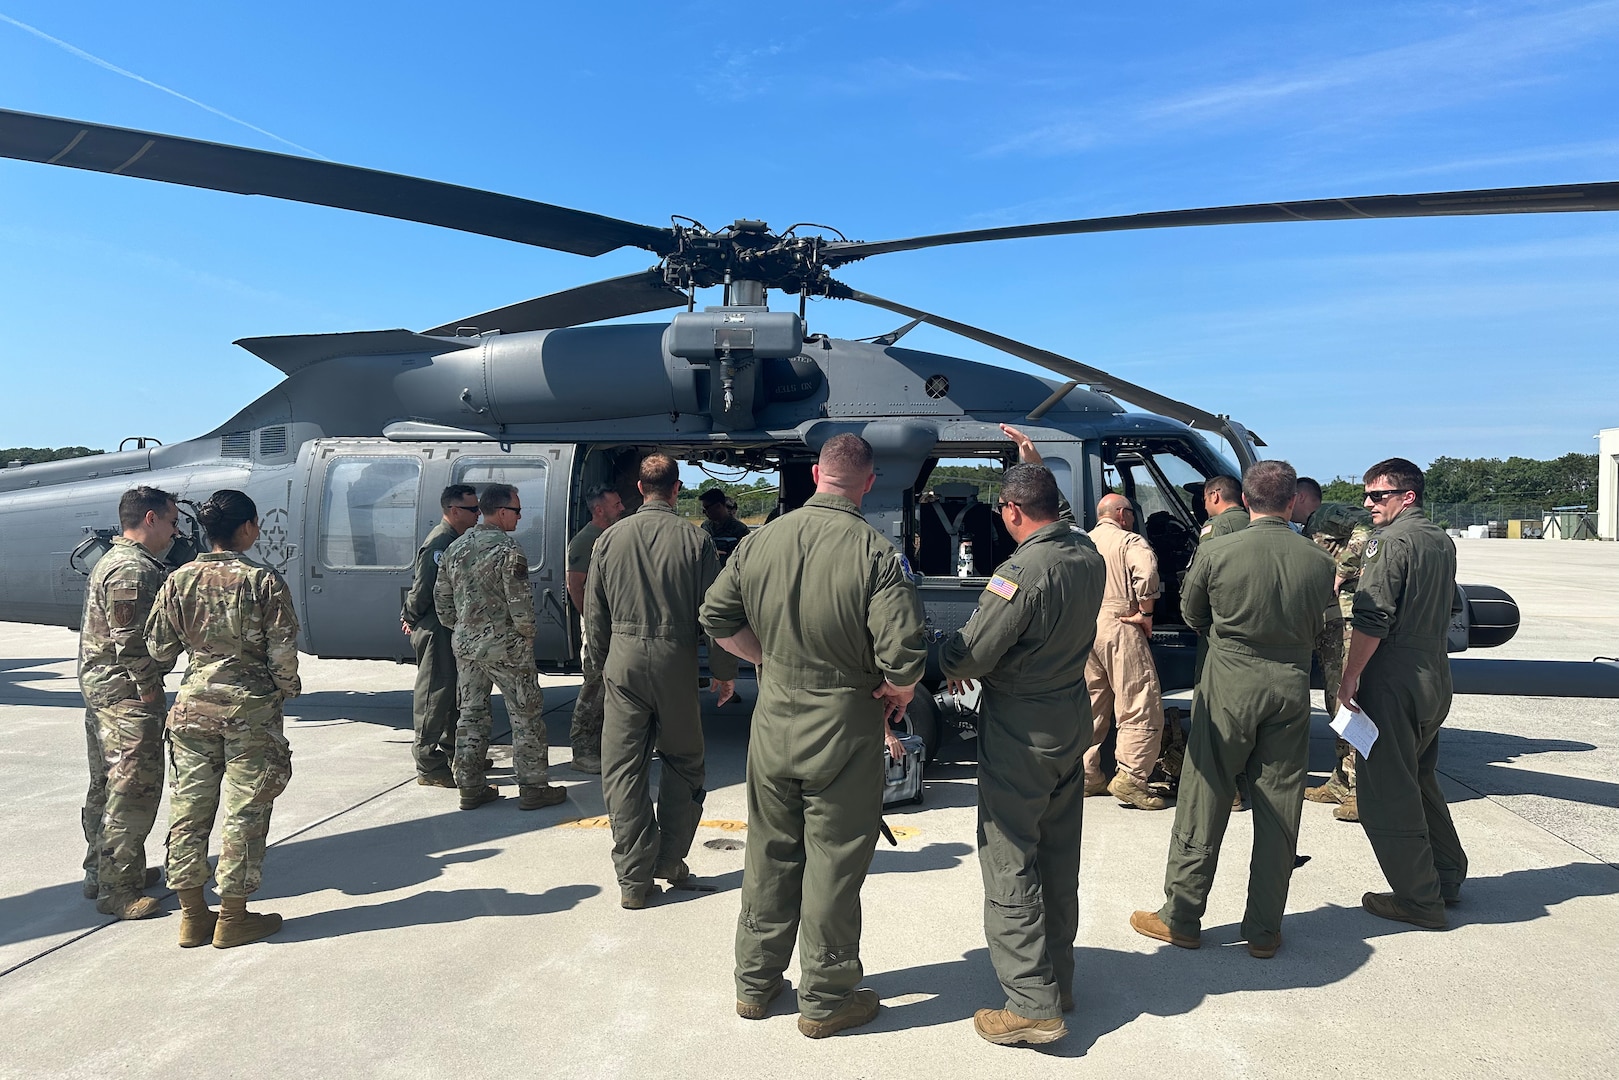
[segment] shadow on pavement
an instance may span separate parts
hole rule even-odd
[[[1375,940],[1390,934],[1428,932],[1368,915],[1357,907],[1330,906],[1286,916],[1283,926],[1285,946],[1274,960],[1260,961],[1247,956],[1237,923],[1204,929],[1202,950],[1192,951],[1165,945],[1144,953],[1076,946],[1075,1010],[1066,1017],[1071,1036],[1043,1050],[1058,1057],[1081,1057],[1102,1037],[1120,1029],[1142,1015],[1175,1016],[1189,1013],[1211,995],[1327,986],[1346,978],[1373,958]],[[885,999],[902,999],[885,1008],[875,1023],[852,1034],[968,1022],[978,1008],[1001,1008],[1005,1001],[984,949],[974,949],[957,961],[875,974],[867,981]],[[1574,898],[1619,894],[1619,870],[1602,863],[1576,863],[1469,880],[1463,891],[1464,904],[1450,910],[1453,934],[1471,924],[1493,925],[1528,922],[1548,915],[1551,908]],[[1142,906],[1151,907],[1155,897],[1143,895]]]
[[[502,853],[500,847],[472,847],[555,825],[578,816],[578,806],[568,804],[533,812],[519,811],[515,798],[506,798],[468,813],[456,809],[454,790],[409,788],[410,792],[441,800],[447,811],[436,815],[394,822],[363,829],[295,839],[270,846],[265,862],[264,885],[256,897],[264,900],[332,889],[351,896],[389,892],[429,882],[441,876],[446,866],[488,859]]]
[[[1509,734],[1458,728],[1443,730],[1440,737],[1439,771],[1486,796],[1509,796],[1530,795],[1619,809],[1619,784],[1575,776],[1546,773],[1516,766],[1518,760],[1529,755],[1548,753],[1575,753],[1596,750],[1595,744],[1576,740],[1532,738]]]
[[[563,912],[601,891],[598,885],[573,884],[555,887],[539,894],[514,893],[498,888],[429,891],[377,904],[336,909],[287,921],[281,932],[268,940],[273,944],[288,944],[416,925],[441,925],[487,917],[527,916]]]
[[[43,707],[83,708],[84,704],[75,676],[41,669],[53,665],[74,663],[76,658],[0,659],[0,704]],[[30,684],[49,683],[62,689],[42,689]]]

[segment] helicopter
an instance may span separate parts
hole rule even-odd
[[[789,512],[814,492],[809,468],[828,437],[855,431],[874,446],[876,480],[863,505],[865,517],[911,559],[930,628],[945,633],[966,623],[991,572],[1016,546],[972,486],[931,480],[941,461],[1009,465],[1017,456],[999,426],[1014,423],[1030,437],[1084,526],[1102,494],[1117,490],[1133,502],[1165,579],[1151,642],[1164,689],[1191,687],[1196,636],[1179,618],[1179,585],[1202,523],[1201,484],[1214,475],[1240,476],[1266,443],[1230,415],[1202,409],[1048,350],[846,285],[832,272],[876,255],[966,243],[1142,229],[1355,219],[1619,210],[1619,182],[1238,205],[988,228],[874,242],[850,240],[827,226],[796,225],[780,232],[749,218],[713,230],[688,217],[659,228],[513,196],[303,157],[0,109],[0,157],[347,209],[592,257],[630,246],[657,256],[650,269],[515,303],[427,328],[247,338],[235,342],[282,373],[285,379],[210,432],[172,446],[138,438],[103,456],[0,469],[0,619],[78,627],[88,569],[116,531],[117,498],[130,486],[149,483],[179,496],[184,537],[168,557],[177,563],[202,546],[193,504],[220,487],[244,489],[262,511],[262,535],[249,556],[284,576],[296,601],[302,651],[321,657],[406,660],[412,652],[397,623],[418,542],[440,515],[435,494],[450,483],[515,483],[529,512],[515,536],[528,554],[538,627],[534,647],[541,670],[577,670],[580,631],[566,599],[563,559],[568,538],[588,519],[583,492],[606,483],[635,505],[634,467],[646,453],[776,475],[777,513]],[[1518,675],[1453,664],[1459,691],[1619,696],[1619,666],[1523,663]],[[1451,652],[1502,644],[1517,631],[1519,613],[1510,596],[1489,585],[1459,587],[1449,638]],[[898,329],[866,340],[833,339],[806,326],[808,300],[853,300],[906,318]],[[1054,379],[901,346],[903,336],[924,322],[1041,367]],[[673,309],[667,322],[584,325]],[[698,290],[722,288],[721,304],[698,308]],[[797,311],[770,308],[769,291],[797,299]]]

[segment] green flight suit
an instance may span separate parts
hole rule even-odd
[[[1361,675],[1356,699],[1380,733],[1369,757],[1357,758],[1357,780],[1361,823],[1395,896],[1408,908],[1425,915],[1443,917],[1443,897],[1456,898],[1467,873],[1467,860],[1435,773],[1439,749],[1439,731],[1452,701],[1452,681],[1447,652],[1447,634],[1456,583],[1456,551],[1452,540],[1417,507],[1409,507],[1369,540],[1353,606],[1352,629],[1381,640]]]
[[[458,715],[456,662],[452,646],[453,631],[439,622],[434,605],[433,592],[444,551],[457,537],[455,530],[442,520],[430,531],[417,552],[412,583],[401,612],[402,622],[411,627],[410,641],[418,661],[413,698],[413,755],[419,776],[450,776]]]
[[[801,1015],[818,1021],[831,1015],[860,984],[860,893],[877,841],[882,796],[884,749],[882,706],[872,695],[885,679],[901,687],[918,683],[925,666],[924,618],[919,598],[902,554],[862,518],[857,504],[837,494],[816,494],[797,510],[751,532],[736,548],[702,605],[701,622],[712,638],[730,637],[746,624],[761,641],[763,659],[748,751],[747,776],[748,834],[736,944],[737,1000],[764,1004],[791,958],[795,933],[799,939],[801,976],[798,999]]]
[[[614,843],[612,855],[621,891],[643,896],[649,891],[655,871],[686,857],[695,835],[705,794],[705,754],[698,686],[699,606],[720,570],[717,554],[709,535],[677,515],[670,504],[649,498],[635,513],[605,532],[597,543],[586,588],[585,625],[590,641],[598,643],[605,690],[602,738],[602,789]],[[728,681],[736,677],[735,659],[716,646],[709,651],[714,677]],[[656,815],[649,792],[653,754],[662,762]]]
[[[1104,558],[1085,534],[1060,521],[1037,529],[996,570],[966,626],[943,640],[940,659],[947,677],[982,680],[978,792],[978,850],[985,893],[984,920],[990,959],[1007,996],[1006,1008],[1033,1020],[1059,1017],[1061,999],[1072,997],[1085,755],[1092,741],[1093,724],[1085,671],[1095,635],[1107,574]]]
[[[1254,837],[1242,934],[1249,943],[1266,947],[1278,939],[1295,857],[1309,747],[1311,654],[1326,605],[1334,597],[1332,558],[1293,531],[1284,519],[1265,515],[1242,531],[1204,542],[1183,584],[1182,610],[1188,625],[1202,632],[1209,642],[1208,657],[1198,687],[1167,861],[1164,904],[1157,914],[1178,935],[1197,937],[1230,815],[1238,773],[1247,776],[1251,791]]]
[[[1208,519],[1201,528],[1199,535],[1199,550],[1211,539],[1243,530],[1248,526],[1250,518],[1246,509],[1239,506],[1233,506]],[[1197,642],[1194,671],[1194,688],[1201,680],[1203,668],[1207,657],[1208,645],[1206,637],[1200,634]]]
[[[586,628],[582,634],[581,651],[582,684],[575,701],[570,724],[570,741],[575,758],[589,754],[600,755],[604,715],[604,688],[599,649],[591,647]],[[586,574],[587,589],[595,542],[606,530],[588,521],[569,542],[566,549],[566,572]]]

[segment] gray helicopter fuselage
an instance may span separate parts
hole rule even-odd
[[[1110,396],[982,363],[889,345],[812,337],[795,357],[736,360],[723,387],[715,364],[689,362],[670,351],[667,324],[636,324],[450,338],[395,331],[253,339],[240,343],[286,373],[286,379],[216,429],[188,442],[0,471],[0,619],[78,626],[89,558],[71,558],[81,543],[115,533],[117,498],[132,485],[149,484],[177,494],[184,510],[225,486],[246,490],[259,507],[264,531],[250,557],[281,572],[296,598],[303,650],[324,657],[406,659],[411,653],[397,619],[417,544],[439,515],[437,492],[449,482],[515,482],[528,512],[517,537],[528,551],[539,624],[536,657],[546,669],[566,669],[578,656],[577,626],[568,609],[562,560],[567,540],[586,518],[581,493],[587,484],[612,480],[615,455],[658,448],[684,459],[780,469],[784,510],[802,501],[809,464],[827,437],[852,430],[875,447],[877,478],[862,507],[868,519],[914,559],[931,626],[946,631],[966,622],[990,566],[1010,552],[1008,537],[971,493],[923,495],[927,474],[940,459],[1009,460],[1000,422],[1017,424],[1031,436],[1082,520],[1103,492],[1122,489],[1145,508],[1171,563],[1195,535],[1197,511],[1185,485],[1236,468],[1197,433],[1174,419],[1126,411]],[[1192,637],[1170,623],[1154,633],[1166,686],[1189,685]],[[959,541],[977,538],[976,562],[957,571]]]

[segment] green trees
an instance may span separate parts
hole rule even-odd
[[[0,449],[0,466],[8,465],[14,461],[21,461],[24,465],[102,454],[106,451],[79,446],[54,449],[26,447]]]

